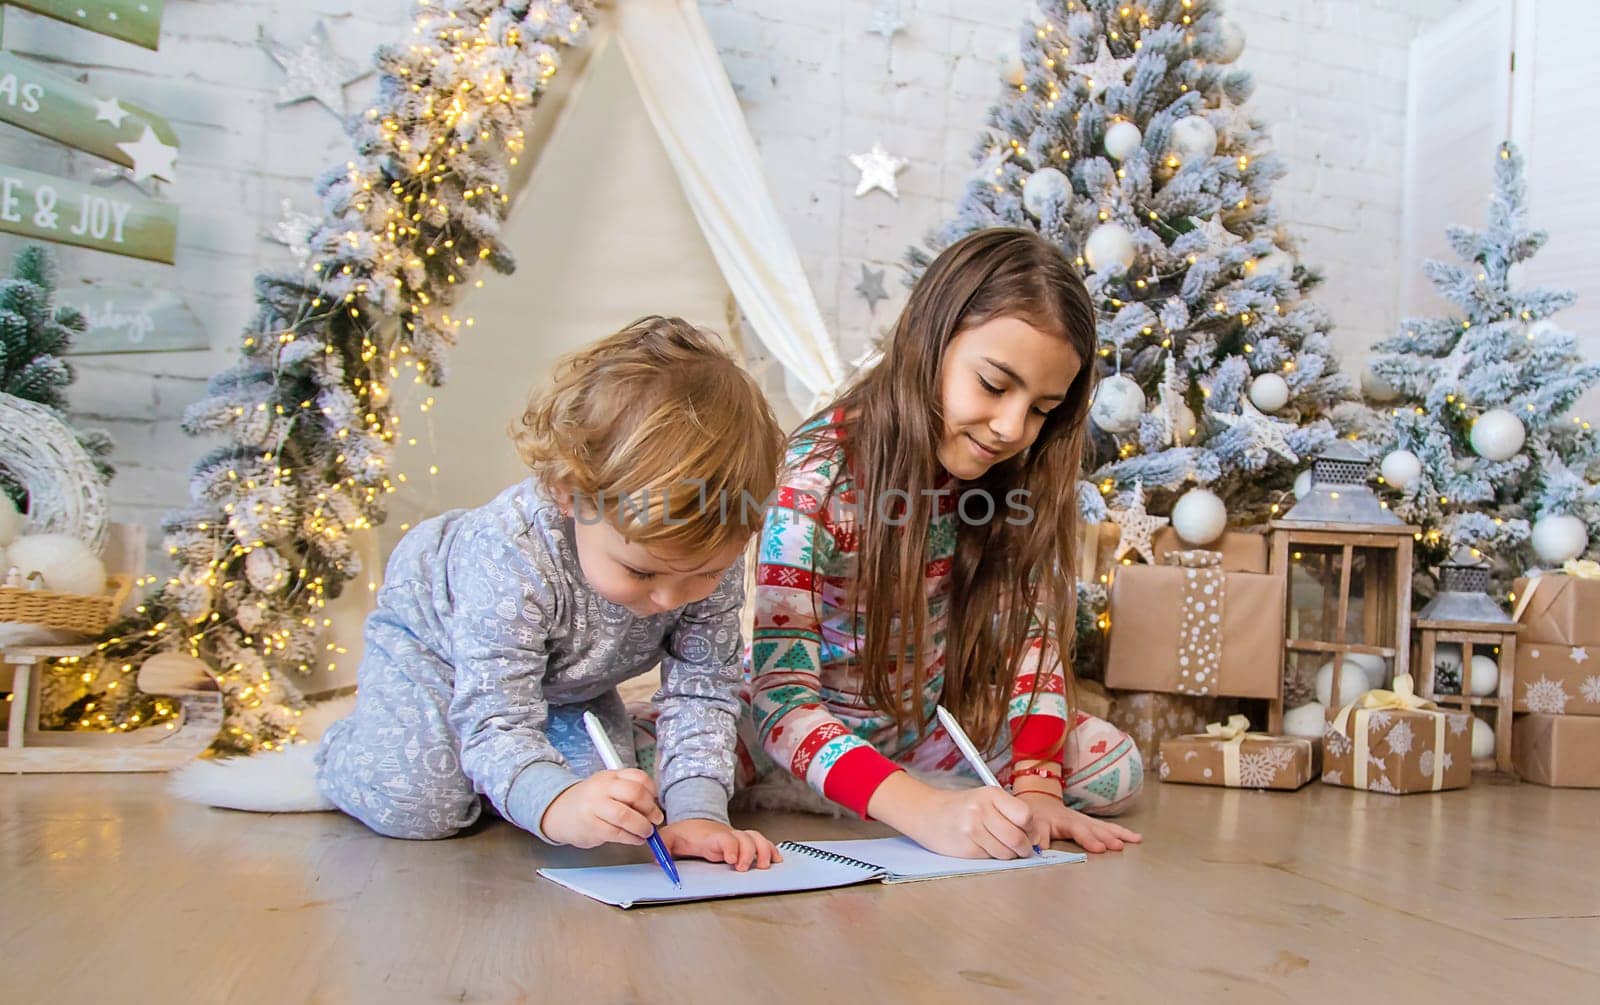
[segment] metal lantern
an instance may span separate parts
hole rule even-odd
[[[1443,706],[1458,707],[1472,715],[1479,709],[1492,709],[1496,748],[1493,758],[1474,763],[1474,767],[1511,774],[1514,678],[1517,637],[1523,626],[1514,621],[1488,594],[1489,566],[1464,548],[1440,566],[1439,594],[1415,616],[1415,657],[1418,670],[1418,694]],[[1438,650],[1441,645],[1458,645],[1461,651],[1460,684],[1457,694],[1440,693],[1438,685]],[[1475,652],[1493,657],[1498,670],[1497,689],[1489,696],[1472,696],[1470,687],[1471,667]]]
[[[1297,704],[1311,700],[1318,668],[1332,663],[1329,713],[1360,694],[1341,692],[1342,666],[1348,661],[1363,667],[1381,667],[1384,683],[1408,671],[1413,539],[1418,529],[1396,518],[1367,486],[1372,461],[1355,443],[1340,440],[1313,461],[1310,489],[1286,515],[1272,522],[1271,573],[1286,578],[1285,642],[1280,656],[1284,687],[1269,707],[1269,732],[1281,732],[1285,697]]]

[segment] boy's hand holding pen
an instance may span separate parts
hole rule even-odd
[[[565,790],[547,808],[540,828],[553,841],[581,848],[591,848],[609,842],[642,845],[649,839],[656,825],[664,822],[664,814],[657,801],[655,783],[643,770],[631,769],[599,771]]]

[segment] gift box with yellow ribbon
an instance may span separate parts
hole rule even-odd
[[[1514,584],[1516,620],[1525,626],[1517,644],[1514,692],[1514,711],[1564,715],[1600,716],[1600,565],[1592,561],[1568,561],[1559,572],[1550,572],[1531,579],[1518,579]]]
[[[1466,787],[1472,782],[1470,714],[1443,710],[1415,694],[1410,674],[1396,677],[1393,690],[1372,689],[1341,709],[1328,725],[1323,739],[1323,783],[1394,794],[1436,791]]]
[[[1160,744],[1159,776],[1163,782],[1180,782],[1242,788],[1296,790],[1312,780],[1317,772],[1317,746],[1309,739],[1250,732],[1248,718],[1235,713],[1225,722],[1208,723],[1205,732],[1167,739]]]

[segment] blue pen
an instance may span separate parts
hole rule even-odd
[[[607,770],[621,770],[623,765],[600,720],[591,711],[584,711],[583,718],[585,727]],[[658,830],[653,826],[647,843],[656,861],[676,888],[681,888],[682,884],[674,862]]]

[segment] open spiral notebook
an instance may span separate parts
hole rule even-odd
[[[944,856],[929,852],[905,836],[874,839],[779,843],[785,860],[767,869],[738,873],[724,864],[689,860],[677,861],[683,888],[675,888],[655,863],[594,867],[538,870],[538,874],[587,897],[619,907],[673,903],[816,890],[871,882],[904,883],[1043,867],[1085,861],[1085,854],[1046,850],[1036,857],[1010,860],[976,860]]]

